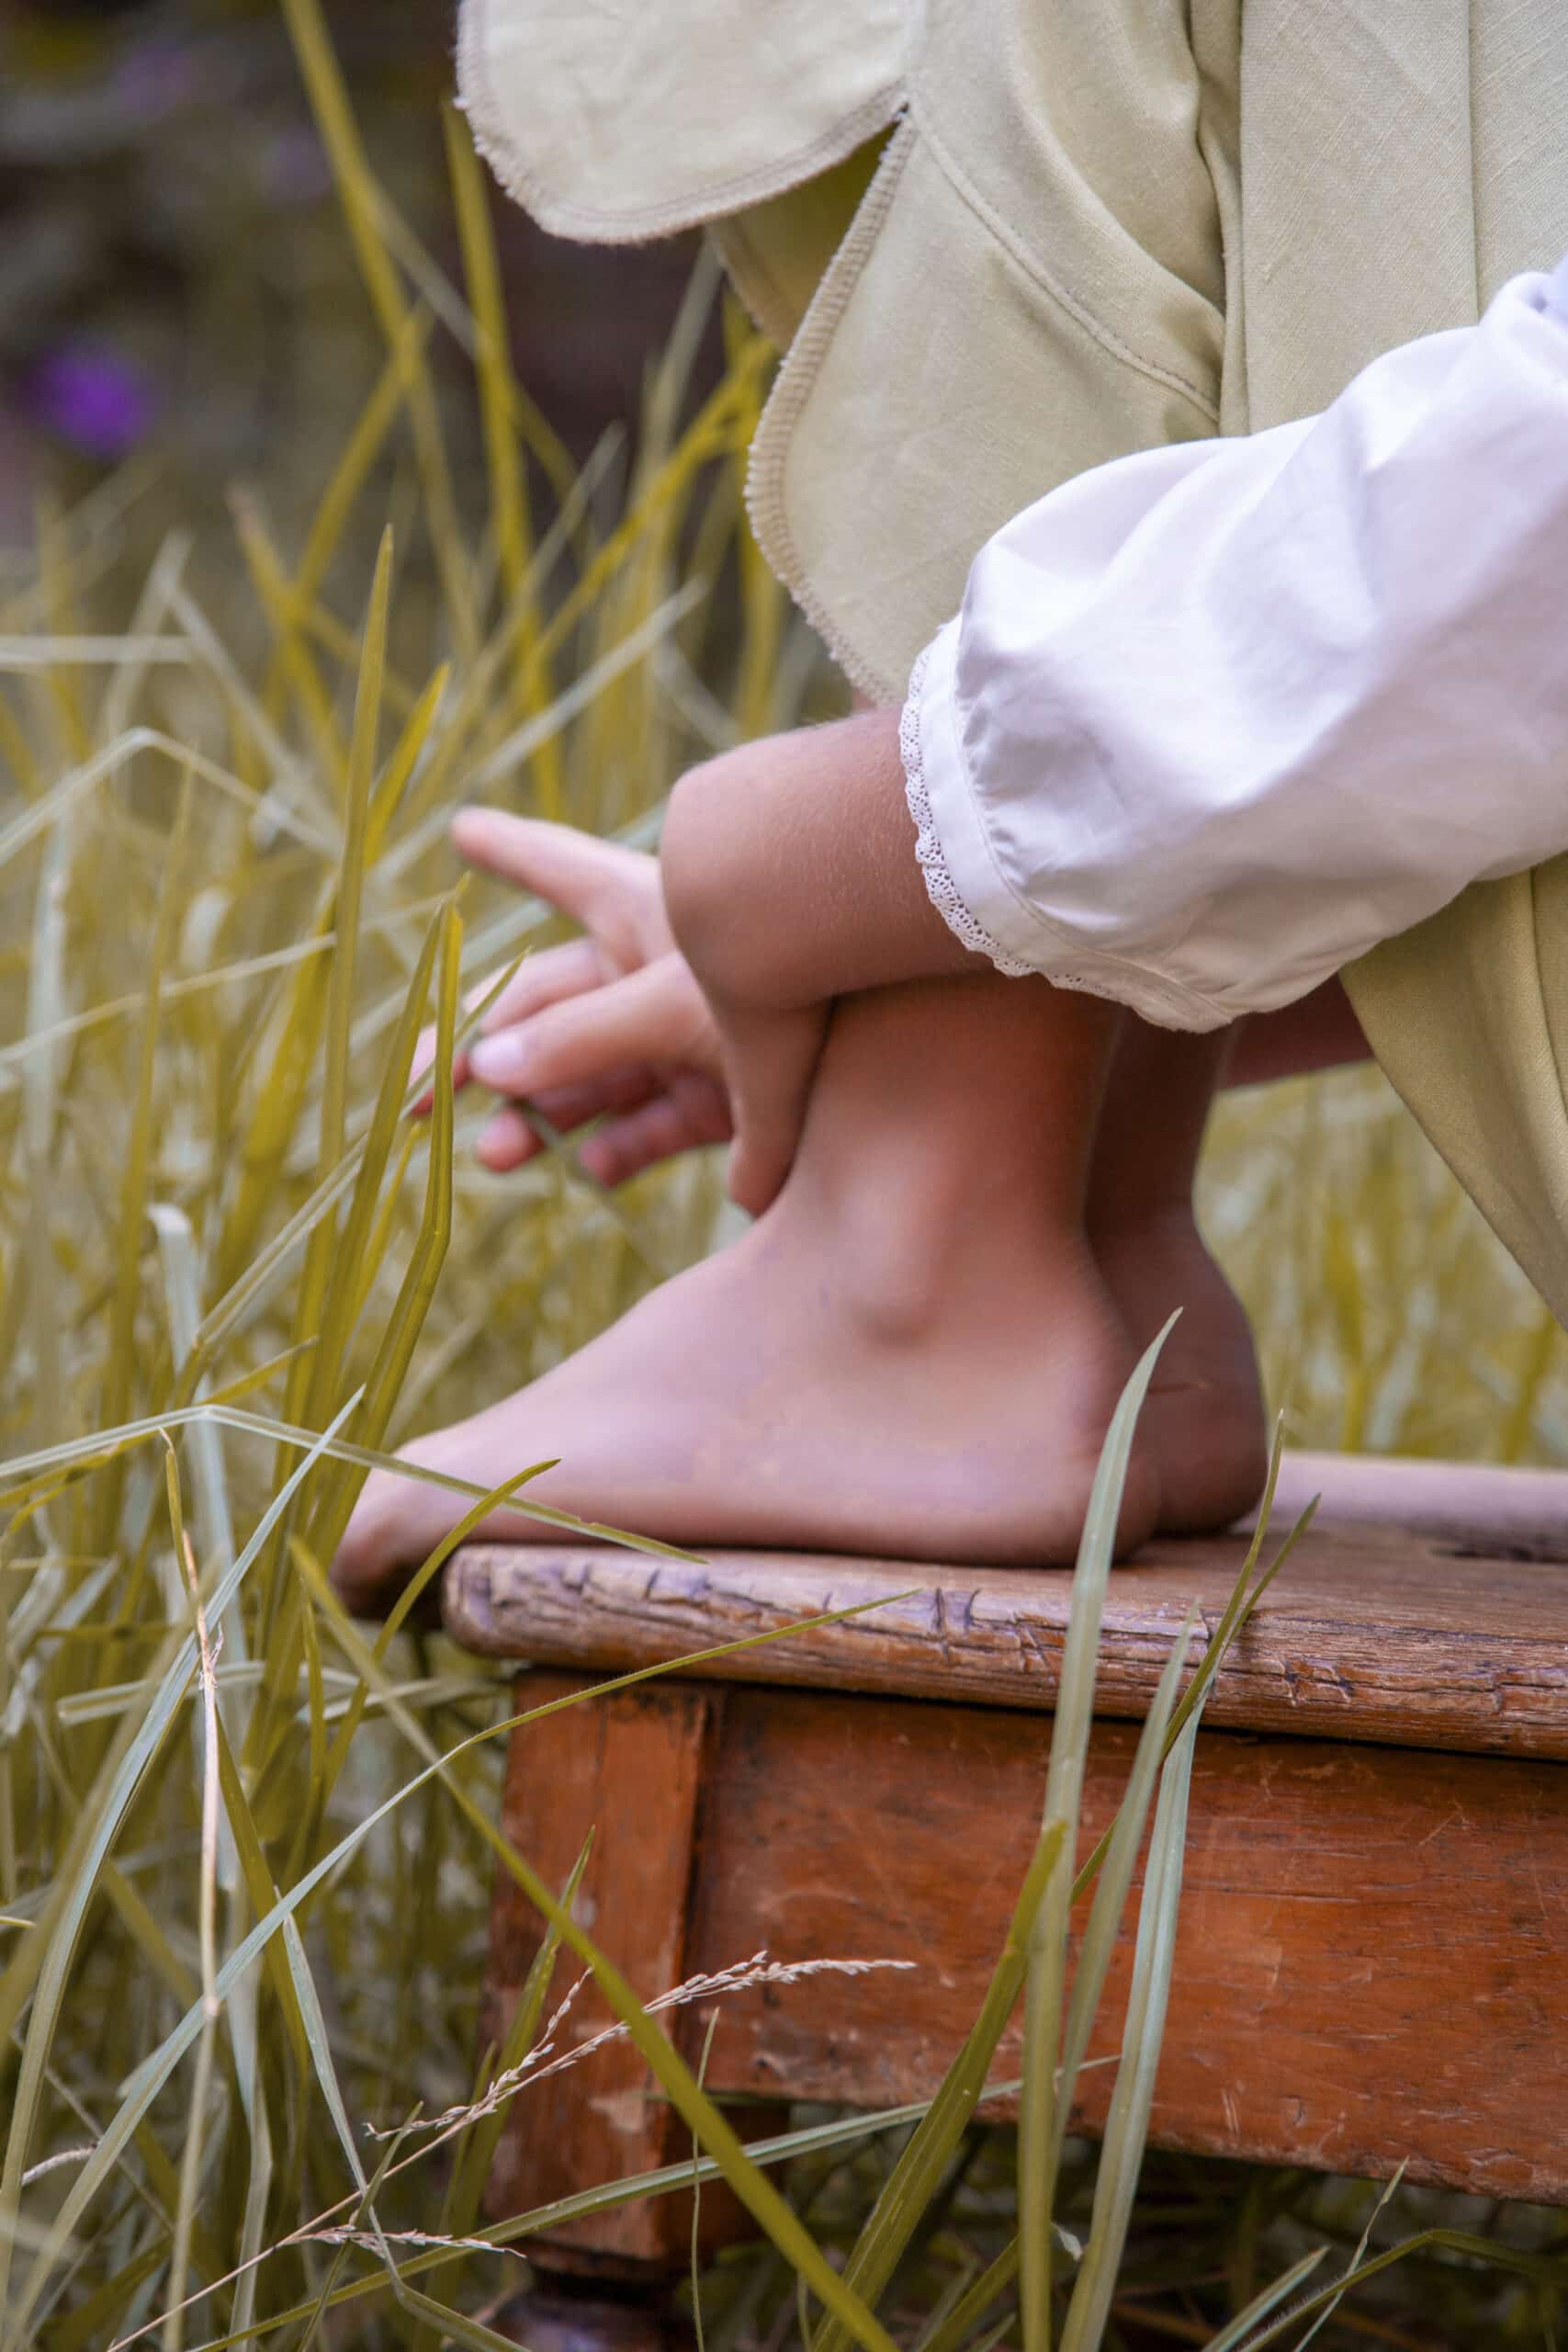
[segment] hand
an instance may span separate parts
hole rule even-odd
[[[663,892],[674,935],[718,1022],[736,1130],[729,1191],[742,1205],[760,1215],[784,1183],[797,1145],[832,999],[895,982],[988,968],[957,939],[932,905],[922,877],[904,789],[897,710],[886,707],[739,746],[682,776],[670,802],[660,858]]]
[[[784,1010],[761,1009],[730,1002],[717,995],[709,998],[720,1037],[735,1137],[726,1182],[730,1199],[755,1217],[762,1215],[782,1189],[795,1159],[831,1010],[829,1001]]]
[[[728,1137],[732,1130],[716,1025],[691,970],[676,950],[665,915],[657,859],[565,826],[474,807],[454,820],[453,841],[464,858],[535,893],[584,925],[585,936],[528,958],[481,1017],[480,1042],[458,1054],[453,1069],[457,1088],[475,1080],[511,1100],[485,1125],[475,1146],[480,1162],[497,1172],[516,1169],[544,1147],[521,1103],[525,1099],[557,1130],[568,1133],[595,1118],[604,1122],[581,1148],[581,1163],[599,1182],[616,1184],[667,1156]],[[434,1033],[425,1033],[416,1068],[427,1067],[434,1054]],[[414,1107],[428,1109],[428,1091]]]

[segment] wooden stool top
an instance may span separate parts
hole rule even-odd
[[[1414,1747],[1568,1758],[1568,1476],[1501,1471],[1462,1472],[1451,1496],[1416,1465],[1355,1464],[1344,1484],[1359,1509],[1421,1500],[1424,1528],[1320,1519],[1297,1546],[1219,1674],[1205,1719],[1214,1726]],[[687,1657],[691,1653],[869,1601],[885,1603],[848,1621],[778,1637],[691,1670],[700,1676],[1049,1711],[1054,1702],[1069,1599],[1069,1572],[944,1566],[823,1555],[724,1551],[695,1566],[602,1544],[468,1545],[449,1565],[444,1599],[448,1631],[473,1651],[607,1673]],[[1156,1543],[1110,1578],[1096,1712],[1114,1718],[1141,1716],[1190,1603],[1201,1605],[1192,1658],[1219,1618],[1247,1554],[1246,1535]],[[1334,1497],[1334,1458],[1298,1458],[1287,1481],[1291,1506],[1314,1480]],[[1264,1558],[1271,1557],[1295,1513],[1278,1510]],[[1493,1531],[1477,1522],[1477,1496],[1495,1502]]]

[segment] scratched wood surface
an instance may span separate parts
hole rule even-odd
[[[1568,1904],[1568,1777],[1549,1762],[1204,1732],[1198,1747],[1174,1983],[1152,2123],[1157,2145],[1381,2177],[1408,2160],[1412,2177],[1500,2195],[1568,2202],[1568,2060],[1560,2029]],[[637,1707],[690,1738],[693,1689],[711,1702],[680,1967],[715,1972],[765,1949],[773,1960],[893,1959],[912,1967],[744,1992],[678,2012],[677,2037],[694,2058],[716,2010],[706,2082],[728,2097],[824,2099],[874,2109],[931,2092],[975,2015],[1040,1822],[1046,1727],[1022,1712],[671,1680],[637,1693]],[[632,2150],[594,2138],[607,2099],[629,2124],[634,2069],[608,2090],[582,2068],[517,2099],[497,2211],[610,2177]],[[504,1820],[521,1848],[562,1862],[596,1815],[603,1831],[637,1793],[593,1773],[557,1777],[546,1726],[517,1734]],[[624,1859],[595,1880],[592,1924],[613,1951],[652,1951],[661,1936],[642,1871]],[[1097,1725],[1085,1795],[1085,1843],[1111,1818],[1132,1757],[1130,1726]],[[537,1931],[521,1905],[499,1910],[491,1991],[518,1984]],[[1090,2056],[1115,2052],[1131,1959],[1130,1919]],[[1114,2074],[1097,2064],[1083,2076],[1079,2125],[1101,2127]],[[578,2233],[577,2245],[620,2245],[609,2215]],[[536,1679],[540,1697],[581,1682],[547,1670]],[[997,2079],[1017,2072],[1016,2031],[998,2053]]]
[[[949,1567],[819,1555],[716,1552],[696,1566],[603,1545],[470,1545],[450,1564],[444,1598],[448,1628],[477,1651],[609,1671],[688,1657],[697,1650],[865,1602],[880,1604],[849,1622],[788,1635],[701,1668],[702,1675],[1043,1710],[1053,1706],[1068,1608],[1068,1573]],[[1296,1549],[1220,1673],[1207,1719],[1217,1727],[1539,1758],[1568,1758],[1568,1568],[1560,1558],[1485,1556],[1485,1531],[1461,1518],[1445,1531],[1318,1521]],[[1190,1601],[1203,1611],[1193,1657],[1223,1609],[1246,1554],[1244,1536],[1156,1544],[1111,1577],[1096,1710],[1111,1718],[1141,1716]],[[1568,1553],[1568,1515],[1557,1531],[1506,1521],[1498,1549]],[[1483,1472],[1486,1483],[1529,1475]]]
[[[502,1825],[552,1889],[565,1888],[590,1829],[595,1843],[578,1894],[578,1914],[646,2001],[685,1977],[694,1845],[720,1693],[685,1683],[570,1708],[512,1738],[502,1804]],[[559,2074],[545,2073],[517,2098],[498,2148],[487,2192],[493,2211],[508,2214],[670,2162],[691,2143],[668,2104],[650,2098],[649,2069],[627,2040],[618,2037]],[[690,2200],[666,2199],[629,2205],[555,2232],[553,2245],[632,2266],[683,2256],[690,2245]],[[540,1918],[503,1870],[497,1874],[485,2007],[485,2039],[499,2045],[541,1939]],[[581,1987],[549,2037],[558,2058],[603,2032],[613,2016],[590,1984]],[[563,1961],[545,2007],[547,2019],[581,1972]],[[706,2229],[723,2234],[728,2201],[721,2196],[703,2205]]]
[[[1174,1979],[1153,2119],[1156,2143],[1199,2152],[1381,2177],[1408,2157],[1413,2177],[1510,2197],[1568,2199],[1568,2059],[1560,2028],[1568,1918],[1568,1776],[1549,1763],[1214,1734],[1199,1742]],[[1040,1821],[1045,1727],[1018,1713],[879,1699],[836,1706],[809,1692],[731,1691],[709,1781],[690,1964],[705,1968],[765,1945],[781,1961],[805,1954],[913,1959],[911,1973],[801,1983],[767,2007],[755,1995],[721,2006],[709,2071],[724,2086],[881,2105],[931,2088],[976,2011]],[[1127,1726],[1099,1726],[1086,1791],[1086,1837],[1099,1835],[1120,1798],[1135,1736]],[[1091,2056],[1114,2052],[1132,1955],[1124,1935]],[[1102,2125],[1113,2071],[1101,2066],[1085,2076],[1080,2121]],[[1012,2039],[998,2052],[998,2075],[1017,2072]]]

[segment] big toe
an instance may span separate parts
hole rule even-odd
[[[334,1587],[354,1615],[373,1616],[384,1613],[438,1537],[423,1544],[410,1502],[419,1490],[414,1483],[380,1469],[371,1472],[360,1494],[332,1565],[331,1577]]]

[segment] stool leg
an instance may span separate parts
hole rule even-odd
[[[674,2306],[675,2274],[651,2264],[641,2277],[632,2275],[628,2266],[605,2272],[585,2257],[583,2268],[562,2268],[548,2260],[536,2264],[531,2288],[508,2303],[493,2323],[498,2333],[533,2352],[689,2352],[696,2340],[690,2323]]]
[[[501,1820],[510,1840],[553,1888],[565,1884],[592,1830],[594,1843],[577,1898],[577,1916],[645,2001],[683,1982],[699,1850],[705,1770],[724,1701],[722,1689],[662,1678],[601,1700],[591,1698],[512,1736]],[[624,2035],[516,2096],[499,2143],[485,2200],[492,2220],[509,2219],[579,2192],[679,2161],[691,2154],[691,2137],[628,2037]],[[669,2295],[690,2265],[692,2211],[689,2194],[671,2194],[585,2216],[522,2244],[539,2285],[513,2313],[533,2352],[655,2352],[682,2339]],[[499,2043],[543,1937],[544,1924],[504,1871],[498,1871],[487,1983],[487,2032]],[[700,2234],[705,2254],[755,2229],[719,2183],[703,2191]],[[591,1983],[580,1988],[551,2037],[561,2052],[600,2032],[613,2018]],[[525,1695],[536,1704],[592,1687],[585,1678],[542,1671],[528,1675]],[[581,1973],[569,1952],[558,1964],[545,2015]]]

